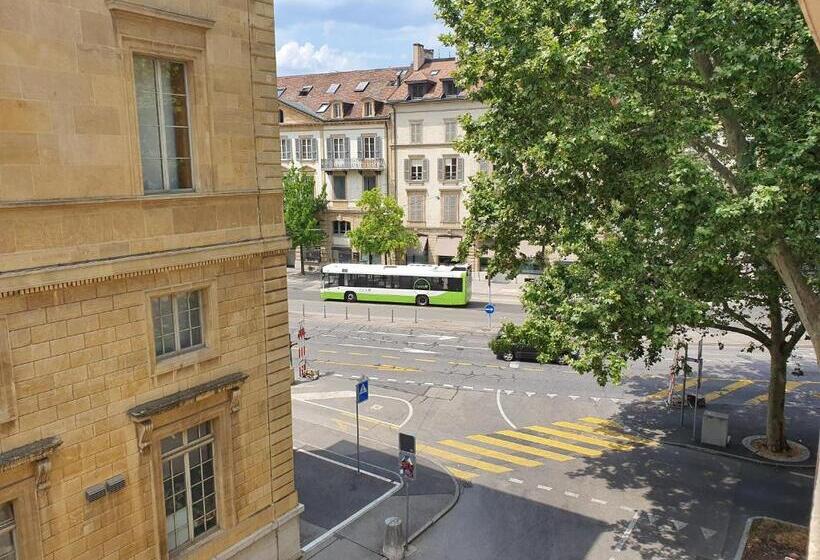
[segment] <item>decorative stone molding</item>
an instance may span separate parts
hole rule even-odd
[[[50,486],[50,482],[49,478],[51,471],[51,462],[49,457],[42,458],[36,462],[36,471],[35,478],[37,490],[41,492],[47,490]]]
[[[236,413],[240,411],[241,392],[241,388],[236,388],[231,391],[231,400],[230,409],[232,413]]]
[[[206,30],[211,28],[216,24],[214,20],[170,11],[135,3],[127,0],[107,0],[106,5],[111,12],[116,15],[128,15],[146,17],[163,20],[168,22],[188,25]]]
[[[149,449],[151,436],[153,429],[153,423],[151,419],[136,423],[137,433],[137,443],[139,452],[142,453]]]
[[[0,453],[0,472],[2,472],[24,464],[45,460],[62,444],[62,440],[57,436],[52,436]],[[40,483],[40,475],[41,469],[44,469],[44,475],[47,476],[50,469],[50,461],[48,467],[37,465],[38,487]]]

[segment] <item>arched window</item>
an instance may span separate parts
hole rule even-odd
[[[285,119],[283,110],[280,109],[279,112],[279,123],[284,123],[284,121]]]

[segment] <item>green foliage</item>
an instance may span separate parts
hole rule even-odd
[[[498,333],[488,344],[493,353],[501,356],[518,348],[527,347],[539,349],[538,361],[542,363],[562,363],[570,360],[575,352],[566,345],[566,339],[562,337],[559,330],[545,329],[543,324],[529,317],[520,326],[510,322],[503,323]]]
[[[293,247],[313,247],[319,244],[325,237],[316,215],[327,207],[326,196],[324,192],[317,198],[314,193],[314,180],[311,173],[291,167],[286,173],[283,179],[284,199],[284,213],[285,227]]]
[[[363,216],[359,226],[350,231],[349,236],[351,243],[362,255],[369,254],[392,254],[398,262],[401,255],[409,249],[418,246],[418,239],[415,233],[403,225],[404,212],[395,199],[384,195],[376,188],[363,193],[356,205],[363,211]]]
[[[820,191],[820,121],[820,57],[794,0],[738,0],[643,2],[636,0],[436,0],[441,17],[454,32],[445,39],[456,48],[460,59],[457,80],[488,108],[479,119],[464,119],[465,136],[458,146],[493,163],[493,175],[474,178],[469,191],[465,241],[493,247],[489,273],[516,271],[522,259],[516,252],[522,241],[553,247],[562,255],[576,255],[575,265],[550,268],[524,292],[528,321],[582,352],[571,363],[577,370],[594,375],[601,384],[618,379],[631,359],[654,363],[685,326],[714,327],[750,336],[758,347],[782,348],[787,357],[804,333],[789,294],[767,258],[773,244],[784,240],[799,262],[820,263]],[[772,331],[767,311],[783,317],[784,337]],[[801,272],[817,292],[816,270],[807,266]]]

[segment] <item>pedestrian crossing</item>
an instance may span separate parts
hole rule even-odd
[[[625,428],[610,420],[589,416],[572,422],[556,421],[549,426],[533,425],[514,430],[506,429],[489,434],[472,434],[460,439],[451,438],[440,440],[432,444],[419,446],[419,453],[442,461],[446,469],[455,477],[464,480],[471,480],[483,473],[498,475],[508,473],[517,468],[532,468],[541,466],[549,461],[562,463],[579,458],[596,458],[611,452],[628,452],[638,447],[655,446],[657,442],[627,432]]]
[[[768,380],[703,378],[701,383],[700,394],[707,404],[717,401],[724,402],[732,401],[736,404],[747,406],[766,405],[768,401]],[[807,390],[817,382],[809,381],[786,381],[786,393],[787,399],[802,398],[816,399],[816,395]],[[668,387],[644,396],[642,400],[652,402],[666,400],[669,393]],[[696,380],[690,377],[686,383],[686,391],[690,396],[695,394]],[[681,381],[674,385],[673,395],[679,396],[685,384]]]

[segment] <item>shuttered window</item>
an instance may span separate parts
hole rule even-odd
[[[439,159],[438,172],[439,180],[444,181],[459,181],[463,180],[464,170],[464,159],[458,156],[452,155]]]
[[[443,192],[441,195],[441,223],[458,223],[459,221],[460,193],[456,192]]]
[[[377,137],[373,136],[361,136],[359,147],[360,152],[359,157],[365,159],[374,159],[378,157],[376,147],[377,141]]]
[[[328,139],[328,152],[333,159],[348,159],[350,156],[349,139],[346,137],[333,137]]]
[[[346,175],[333,175],[333,195],[335,200],[347,200],[346,185]]]
[[[291,142],[290,138],[286,137],[281,137],[281,161],[291,161],[292,157],[291,148]]]
[[[459,131],[458,126],[458,122],[454,119],[445,120],[445,142],[451,142],[455,141],[458,137]]]
[[[428,160],[421,158],[409,158],[405,160],[405,182],[425,182],[428,178]]]
[[[309,137],[301,137],[296,140],[296,159],[300,161],[315,161],[317,157],[317,139]]]
[[[410,123],[410,143],[415,144],[419,144],[423,143],[423,125],[422,121],[415,121]]]
[[[425,222],[425,206],[426,192],[410,192],[408,195],[408,222]]]

